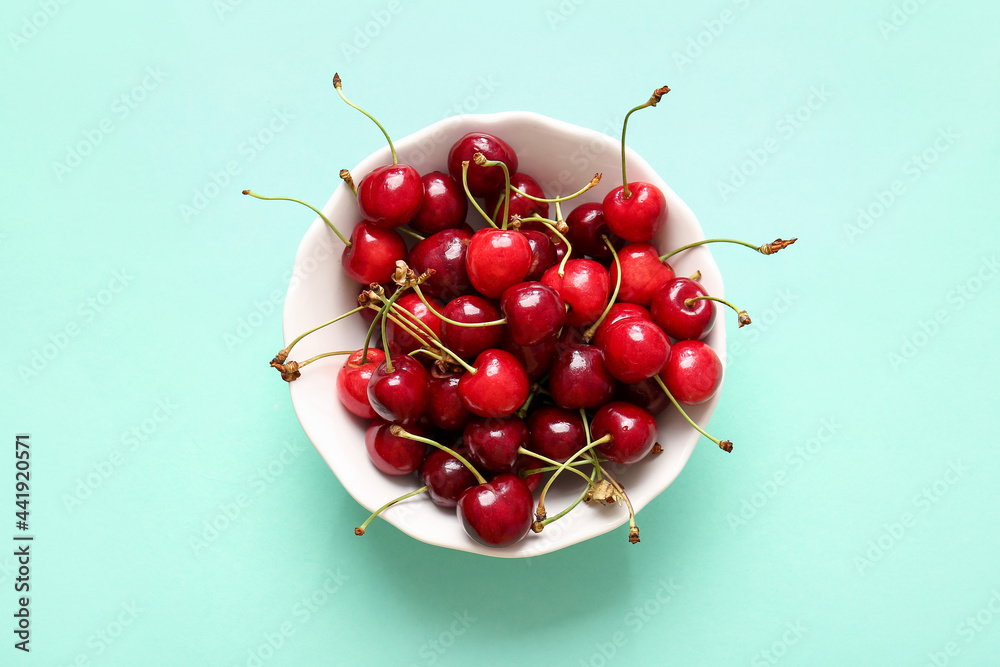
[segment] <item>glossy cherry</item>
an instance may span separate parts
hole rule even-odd
[[[437,366],[433,366],[429,373],[429,405],[426,414],[434,425],[445,431],[460,431],[473,416],[465,407],[458,392],[458,386],[461,373],[444,373]],[[660,394],[664,395],[661,389]]]
[[[415,319],[424,324],[440,337],[442,322],[415,293],[411,292],[403,295],[395,301],[394,316],[426,339],[430,337],[427,329],[419,325]],[[391,353],[398,353],[407,354],[421,347],[420,341],[390,319],[386,320],[386,339]],[[439,312],[443,309],[443,305],[435,299],[428,299],[429,303]]]
[[[509,473],[499,475],[489,482],[471,487],[461,494],[457,506],[457,514],[471,538],[489,547],[504,547],[512,545],[524,537],[530,529],[534,516],[534,499],[526,484],[518,475]]]
[[[619,301],[633,303],[648,307],[654,294],[676,276],[669,264],[660,261],[656,248],[648,243],[633,243],[623,247],[619,253],[622,277],[618,297]],[[610,267],[611,284],[617,283],[618,267],[613,264]]]
[[[621,249],[625,242],[610,231],[605,220],[602,203],[592,202],[579,205],[570,212],[566,219],[569,230],[566,235],[575,252],[600,261],[612,260],[612,254],[604,242],[602,236],[606,234],[616,251]],[[614,280],[612,276],[612,285]]]
[[[409,224],[414,230],[426,236],[448,229],[457,228],[465,221],[468,209],[468,200],[461,183],[457,182],[449,175],[439,171],[426,173],[421,179],[424,193],[422,204],[419,211]]]
[[[463,442],[473,459],[473,464],[491,472],[512,472],[519,455],[518,450],[527,445],[528,435],[528,428],[523,420],[515,416],[510,416],[502,419],[495,419],[478,417],[473,419],[464,427]]]
[[[498,347],[504,335],[505,329],[503,324],[484,327],[464,327],[442,321],[440,327],[442,341],[447,348],[461,357],[469,359],[474,358],[485,350]],[[501,313],[490,301],[475,295],[459,296],[452,300],[440,311],[444,317],[458,322],[469,323],[479,323],[501,320]]]
[[[679,277],[672,280],[654,294],[650,310],[652,320],[669,336],[675,340],[698,340],[709,332],[715,320],[715,306],[711,300],[703,299],[695,301],[689,306],[685,303],[690,298],[707,295],[706,290],[697,282],[687,277]]]
[[[667,204],[664,194],[657,186],[646,182],[636,181],[628,184],[629,193],[626,197],[624,187],[620,186],[610,191],[603,200],[603,208],[605,219],[610,230],[619,237],[630,242],[647,242],[656,237],[662,229],[667,217]]]
[[[518,360],[511,354],[502,350],[494,349],[485,351],[478,356],[475,361],[476,373],[465,373],[460,379],[459,392],[465,406],[474,414],[485,417],[505,417],[514,413],[526,401],[529,391],[529,384],[525,370]]]
[[[568,409],[590,408],[595,409],[607,403],[612,397],[615,386],[615,380],[606,367],[601,349],[588,345],[567,345],[560,350],[550,370],[550,390],[553,399],[558,406]]]
[[[377,418],[368,427],[365,434],[365,443],[366,449],[373,464],[382,472],[391,475],[403,475],[411,473],[418,469],[423,461],[427,445],[413,440],[392,435],[390,431],[392,424]],[[407,428],[416,435],[425,436],[425,431],[414,424]]]
[[[407,254],[405,242],[397,231],[390,229],[383,229],[362,220],[354,228],[350,237],[351,245],[345,247],[342,256],[342,265],[346,274],[353,280],[365,285],[389,282],[394,271],[396,261],[404,259]]]
[[[558,341],[556,335],[529,346],[520,346],[516,344],[509,338],[504,342],[503,349],[513,355],[523,366],[530,381],[535,382],[542,378],[549,370],[556,357]]]
[[[373,410],[386,421],[403,424],[412,424],[423,416],[429,403],[429,377],[427,371],[419,362],[404,354],[391,354],[393,370],[389,372],[386,360],[379,364],[373,372],[368,385],[368,397]]]
[[[615,400],[628,402],[637,405],[653,415],[657,415],[670,405],[669,399],[654,378],[652,378],[633,384],[618,383],[614,395]]]
[[[624,319],[633,318],[638,318],[651,320],[649,311],[645,308],[636,304],[617,302],[612,305],[604,319],[593,335],[593,344],[603,348],[604,340],[608,329],[614,324]]]
[[[710,399],[716,392],[721,384],[723,376],[723,367],[720,359],[713,349],[704,342],[695,340],[686,340],[672,344],[667,363],[660,376],[667,388],[678,402],[688,405],[698,405]]]
[[[640,317],[622,319],[612,325],[605,333],[601,347],[608,371],[621,382],[632,384],[652,377],[660,373],[667,361],[670,346],[666,336],[658,326],[651,321]]]
[[[515,216],[522,219],[536,215],[547,218],[549,211],[549,203],[532,200],[513,190],[508,207],[508,223]],[[545,198],[543,190],[534,178],[524,173],[516,173],[511,176],[511,187],[538,198]],[[504,201],[502,188],[486,198],[485,210],[498,226],[503,226]]]
[[[595,414],[591,424],[591,431],[594,441],[609,435],[611,440],[596,447],[597,451],[604,457],[621,464],[632,464],[644,458],[651,450],[658,436],[657,423],[651,414],[638,406],[625,402],[611,402],[599,409]]]
[[[521,233],[528,241],[531,248],[531,260],[528,271],[524,278],[525,281],[539,281],[547,269],[558,262],[556,246],[547,234],[536,230],[525,230],[522,226]]]
[[[473,233],[463,228],[441,230],[417,243],[410,251],[407,257],[407,264],[419,275],[433,268],[436,273],[421,285],[422,291],[427,295],[447,301],[470,291],[470,283],[466,268],[466,252]]]
[[[442,450],[434,448],[427,455],[419,469],[419,475],[424,485],[428,486],[428,493],[434,503],[441,507],[450,508],[455,507],[460,496],[467,489],[476,485],[477,480],[465,465],[456,458]],[[468,452],[460,448],[454,450],[459,454],[468,458]]]
[[[503,230],[492,228],[478,230],[471,238],[466,253],[466,268],[470,282],[482,295],[492,298],[499,298],[505,289],[523,280],[529,269],[532,257],[530,244],[522,233],[512,230]]]
[[[479,197],[486,197],[503,189],[507,185],[501,166],[482,167],[474,163],[473,158],[474,153],[482,153],[487,160],[504,162],[511,176],[516,175],[518,164],[517,157],[512,147],[500,138],[490,134],[479,132],[472,132],[461,137],[451,148],[448,157],[448,169],[451,176],[460,184],[462,183],[462,161],[469,161],[467,177],[469,189],[472,195]]]
[[[528,418],[529,439],[527,449],[557,461],[564,462],[585,446],[586,440],[585,428],[579,411],[564,409],[552,406],[544,406],[534,411]]]
[[[560,277],[558,271],[558,265],[547,270],[542,278],[542,282],[555,289],[570,308],[565,317],[565,324],[569,326],[582,326],[591,324],[598,319],[606,307],[611,289],[608,271],[596,261],[587,259],[571,259],[566,262],[564,276]]]
[[[363,217],[379,228],[395,228],[412,220],[420,210],[423,202],[424,188],[420,175],[413,167],[403,164],[392,164],[376,168],[363,177],[358,186],[358,206]]]
[[[364,349],[358,350],[349,355],[338,373],[336,381],[337,395],[344,407],[353,414],[363,418],[372,419],[377,416],[368,399],[367,389],[372,374],[377,366],[383,362],[385,358],[384,352],[377,348],[369,347],[367,357],[367,364],[363,360]]]
[[[507,288],[501,298],[501,310],[507,321],[507,325],[510,336],[515,344],[523,346],[531,346],[555,335],[563,325],[566,312],[564,302],[557,291],[551,287],[540,282],[522,282]]]

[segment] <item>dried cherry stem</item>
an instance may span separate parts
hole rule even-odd
[[[688,244],[680,247],[664,255],[660,256],[660,261],[664,262],[674,255],[691,248],[710,243],[724,242],[742,245],[765,255],[769,255],[774,254],[796,242],[797,238],[787,240],[777,239],[773,242],[758,246],[741,240],[724,238],[716,238],[712,239],[706,239]]]
[[[473,328],[502,325],[507,323],[506,318],[492,321],[475,323],[459,322],[451,319],[445,316],[435,309],[428,301],[418,286],[414,286],[414,290],[420,300],[426,305],[430,312],[444,322],[456,326]]]
[[[561,518],[577,507],[589,492],[591,487],[588,485],[573,503],[557,514],[539,521],[536,519],[533,523],[531,528],[533,532],[538,533],[542,532],[543,527]],[[591,483],[593,483],[595,470],[591,475]]]
[[[286,359],[287,356],[295,345],[307,336],[319,330],[366,308],[366,306],[360,306],[320,325],[303,333],[296,338],[279,353],[280,356],[283,352]]]
[[[582,472],[572,467],[567,467],[564,464],[540,454],[529,450],[523,447],[519,447],[518,452],[520,454],[526,455],[544,462],[556,467],[561,468],[566,467],[567,470],[573,472],[589,482],[590,482],[589,477]]]
[[[596,441],[587,443],[584,447],[579,450],[565,462],[559,465],[559,468],[548,479],[540,495],[536,512],[536,520],[543,521],[546,517],[544,501],[547,493],[556,478],[565,470],[576,470],[569,465],[585,453],[597,446],[611,441],[611,435],[609,434]],[[593,484],[592,478],[588,480],[588,488]]]
[[[590,343],[597,330],[606,318],[611,308],[615,303],[620,290],[622,275],[620,263],[617,253],[606,235],[602,235],[602,239],[606,246],[610,249],[617,269],[617,276],[615,288],[606,307],[598,319],[584,332],[583,337],[584,343]]]
[[[468,199],[473,205],[477,211],[481,214],[488,224],[494,228],[499,228],[490,216],[488,216],[471,193],[468,184],[468,170],[470,162],[468,161],[462,161],[462,183]],[[506,229],[506,223],[504,227]]]
[[[543,203],[558,203],[567,201],[583,194],[600,183],[602,177],[602,173],[597,173],[585,186],[578,191],[572,194],[566,196],[554,198],[542,198],[531,195],[511,185],[510,190],[530,200]]]
[[[635,512],[630,500],[622,487],[607,471],[602,469],[609,483],[614,487],[620,497],[625,502],[629,512],[629,540],[632,545],[640,542],[639,535],[639,530],[635,521]]]
[[[559,221],[554,221],[550,219],[544,218],[536,214],[527,218],[523,218],[520,222],[535,221],[540,222],[554,233],[566,246],[567,250],[559,265],[558,274],[560,278],[564,277],[566,263],[572,254],[572,246],[559,228]],[[562,229],[567,230],[566,222],[562,222]]]
[[[330,228],[340,239],[349,248],[352,244],[333,224],[320,210],[309,204],[298,199],[283,197],[269,197],[260,195],[248,189],[242,191],[242,194],[251,196],[261,200],[286,201],[295,202],[307,207],[312,210],[322,218]]]
[[[405,227],[397,227],[396,231],[406,234],[419,241],[422,241],[426,239],[426,237],[415,232]]]
[[[696,270],[695,273],[691,274],[689,278],[694,281],[700,281],[702,277],[700,270]]]
[[[365,530],[368,524],[388,508],[403,500],[410,498],[428,491],[429,487],[425,485],[419,489],[403,495],[387,503],[378,509],[360,526],[355,528],[355,535],[362,536],[365,534]]]
[[[339,173],[339,177],[349,186],[355,196],[358,194],[356,185],[350,172],[348,169],[341,169]]]
[[[692,297],[685,300],[684,305],[690,309],[697,300],[709,300],[721,303],[733,309],[738,314],[739,327],[751,324],[751,319],[745,310],[740,310],[728,301],[724,299],[717,297],[705,295],[703,296]]]
[[[433,446],[445,452],[455,458],[460,462],[470,471],[480,484],[485,484],[486,480],[472,464],[462,455],[447,446],[430,439],[407,432],[402,426],[396,425],[390,426],[390,434],[396,437],[400,437],[412,440]]]
[[[721,441],[710,435],[694,422],[687,414],[676,399],[672,395],[658,374],[654,378],[668,398],[688,423],[703,435],[718,445],[723,450],[727,452],[731,452],[733,448],[733,442],[726,440]]]
[[[477,152],[472,157],[474,162],[479,166],[486,167],[499,166],[503,170],[505,181],[505,189],[503,198],[504,214],[502,220],[502,229],[506,231],[508,223],[510,198],[511,188],[509,171],[507,166],[503,161],[489,160],[481,153]]]
[[[333,80],[333,85],[343,101],[352,107],[361,112],[374,122],[382,132],[386,139],[391,151],[393,165],[398,164],[397,154],[391,139],[389,135],[382,125],[367,111],[348,100],[342,91],[342,81],[338,73],[335,73]]]
[[[662,96],[670,91],[669,87],[664,86],[654,91],[651,97],[644,103],[631,109],[626,115],[623,124],[621,144],[622,166],[623,192],[624,198],[628,199],[631,195],[628,185],[626,174],[626,144],[625,140],[628,120],[631,114],[646,107],[655,106],[661,100]]]

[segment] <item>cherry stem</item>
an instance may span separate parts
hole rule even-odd
[[[676,399],[672,395],[658,374],[654,378],[668,398],[688,423],[703,435],[718,445],[722,449],[727,452],[732,452],[733,445],[731,441],[721,441],[711,436],[693,421],[687,414]]]
[[[434,352],[428,349],[424,348],[418,348],[406,354],[411,357],[417,354],[424,354],[433,358],[439,361],[443,361],[444,359],[443,355]]]
[[[507,323],[506,318],[492,321],[471,323],[461,322],[450,319],[439,312],[430,304],[418,286],[415,285],[413,288],[417,295],[429,310],[442,321],[455,326],[472,328],[503,325]]]
[[[717,243],[721,242],[742,245],[765,255],[775,254],[780,250],[791,245],[797,241],[797,237],[789,240],[776,239],[774,242],[758,246],[741,240],[724,238],[716,238],[712,239],[706,239],[688,244],[680,247],[664,255],[660,256],[660,261],[664,262],[674,255],[691,248],[710,243]]]
[[[719,302],[731,308],[737,313],[740,327],[751,324],[751,319],[745,310],[740,310],[727,300],[718,297],[705,295],[703,296],[692,297],[685,300],[684,305],[690,309],[697,300],[709,300]]]
[[[503,198],[504,212],[502,227],[503,231],[507,229],[511,191],[510,174],[507,166],[503,161],[489,160],[481,153],[478,152],[473,155],[473,161],[479,166],[486,167],[499,166],[503,170],[505,181],[505,190]]]
[[[361,536],[365,534],[365,530],[369,523],[382,513],[384,511],[390,507],[401,501],[428,491],[429,487],[425,485],[417,490],[410,492],[390,501],[378,509],[359,527],[355,528],[355,534]]]
[[[596,470],[591,473],[590,480],[591,484],[584,488],[576,500],[566,508],[557,514],[540,521],[535,521],[532,526],[532,530],[537,533],[541,532],[545,526],[561,518],[577,507],[582,500],[586,497],[594,481],[594,474]]]
[[[610,249],[617,269],[617,276],[615,288],[606,307],[598,319],[584,332],[583,339],[585,343],[589,343],[595,334],[597,330],[606,318],[609,313],[611,308],[615,303],[620,290],[622,275],[620,263],[617,253],[606,235],[602,235],[602,239],[606,246]]]
[[[521,471],[520,476],[524,477],[560,469],[563,466],[555,465]],[[574,466],[572,467],[591,465],[595,462],[590,458],[565,464],[567,467]],[[600,459],[599,457],[598,461],[607,461],[607,459]]]
[[[345,350],[343,351],[334,351],[321,354],[313,357],[302,362],[299,362],[298,367],[300,369],[319,359],[332,356],[351,354],[355,351],[353,350]]]
[[[626,173],[626,144],[625,140],[628,120],[631,114],[641,109],[651,106],[655,106],[660,101],[661,97],[669,91],[669,87],[665,86],[656,90],[650,98],[644,103],[631,109],[626,115],[623,124],[621,144],[622,166],[623,192],[624,198],[628,199],[631,195],[628,187],[628,183]]]
[[[567,247],[567,251],[559,265],[558,274],[560,278],[564,277],[566,263],[572,254],[572,246],[566,237],[561,233],[557,227],[558,222],[536,215],[522,219],[522,222],[529,221],[535,221],[540,222],[554,233]]]
[[[424,337],[430,336],[433,340],[440,341],[440,337],[437,334],[431,327],[409,311],[394,304],[392,313],[399,317],[392,317],[393,321],[402,326],[405,330],[416,338],[422,341]],[[421,336],[416,336],[413,332],[412,328],[416,328],[420,332]],[[406,326],[398,320],[404,319],[410,326]],[[414,284],[412,289],[417,290],[418,286]]]
[[[471,193],[468,184],[468,175],[469,161],[462,161],[462,180],[464,189],[469,200],[478,212],[482,215],[489,225],[495,228],[498,228],[494,221],[484,211]]]
[[[385,302],[383,309],[379,318],[380,322],[381,333],[383,348],[385,354],[386,370],[390,373],[394,373],[394,368],[392,364],[390,351],[386,334],[386,320],[396,299],[401,295],[404,290],[400,288]]]
[[[288,201],[298,203],[309,208],[319,215],[334,232],[346,246],[350,247],[352,244],[333,224],[320,210],[309,204],[298,199],[283,197],[269,197],[260,195],[250,190],[243,190],[242,193],[261,200],[284,201]]]
[[[284,351],[287,355],[297,343],[307,336],[321,329],[364,309],[366,306],[360,306],[320,325],[303,333],[293,340],[289,345],[284,348]]]
[[[566,196],[554,198],[548,198],[536,197],[513,186],[509,187],[511,191],[520,195],[530,200],[543,203],[558,203],[567,201],[583,194],[600,183],[602,177],[602,173],[596,173],[589,183],[578,191],[572,194]]]
[[[585,409],[580,407],[580,413],[585,432],[586,442],[591,442],[591,433]],[[594,465],[597,473],[597,479],[602,480],[602,473],[600,469],[599,460],[595,451],[591,450],[590,452],[591,456],[591,461]]]
[[[696,270],[695,273],[691,274],[689,278],[694,281],[700,281],[702,277],[700,270]]]
[[[544,520],[546,516],[544,502],[547,493],[556,478],[565,470],[576,470],[568,466],[574,461],[591,449],[601,444],[611,441],[611,437],[609,433],[597,441],[588,443],[574,454],[565,462],[559,465],[559,469],[554,472],[549,478],[539,497],[538,506],[536,513],[539,521]],[[588,478],[588,488],[593,484],[592,480]]]
[[[630,500],[622,487],[607,471],[602,469],[608,481],[616,490],[620,496],[626,503],[629,513],[629,524],[630,528],[629,533],[629,539],[630,543],[634,544],[639,542],[639,531],[635,521],[635,512]]]
[[[404,233],[418,240],[418,241],[422,241],[426,239],[426,237],[415,232],[405,227],[397,227],[396,231]]]
[[[342,91],[342,81],[338,73],[334,73],[333,84],[336,90],[344,102],[350,106],[361,112],[374,122],[382,132],[386,139],[390,148],[394,165],[398,163],[397,155],[393,144],[389,135],[382,125],[369,113],[360,107],[348,100]]]
[[[561,468],[566,467],[564,464],[540,454],[519,446],[518,453],[526,455],[542,461],[551,465]],[[571,467],[567,467],[566,469],[577,474],[589,482],[589,478],[583,472]]]
[[[350,187],[352,191],[355,196],[358,194],[356,185],[350,172],[348,169],[341,169],[339,173],[340,178]]]
[[[527,412],[535,396],[541,391],[540,382],[532,385],[528,396],[524,403],[517,412],[517,416],[523,419],[527,416]]]
[[[433,440],[416,435],[408,432],[399,425],[394,425],[390,427],[390,433],[395,436],[412,440],[433,446],[445,452],[455,458],[460,462],[470,471],[480,484],[485,484],[486,480],[472,464],[462,455],[450,448]]]

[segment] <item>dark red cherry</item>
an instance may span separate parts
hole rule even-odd
[[[536,215],[547,218],[549,211],[548,203],[535,201],[516,192],[512,192],[509,205],[508,222],[515,216],[522,219]],[[545,196],[541,187],[534,178],[523,173],[518,173],[511,176],[511,186],[537,198],[544,198]],[[485,210],[498,226],[502,226],[504,209],[503,200],[503,186],[501,189],[486,198]]]
[[[651,320],[649,312],[646,308],[635,304],[617,302],[611,306],[605,318],[597,329],[593,337],[593,344],[598,347],[603,348],[605,335],[610,327],[614,324],[624,319],[633,318],[638,318]]]
[[[435,426],[446,431],[456,431],[461,430],[473,415],[465,408],[458,391],[458,386],[461,373],[444,373],[434,365],[429,372],[429,405],[426,414]],[[661,389],[660,394],[665,397]]]
[[[549,465],[533,457],[521,454],[515,464],[513,472],[522,478],[530,492],[534,492],[541,483],[544,473],[536,473],[525,477],[523,473],[530,470],[540,469]]]
[[[478,152],[483,154],[490,161],[501,161],[506,165],[511,176],[516,175],[518,164],[517,157],[511,146],[496,136],[480,132],[465,134],[452,146],[448,158],[448,167],[450,175],[461,185],[462,181],[462,161],[469,161],[468,174],[468,184],[471,195],[479,197],[485,197],[504,188],[506,183],[503,171],[500,166],[482,167],[473,163],[473,155]]]
[[[423,443],[401,437],[395,436],[390,433],[391,423],[376,419],[371,423],[366,431],[365,438],[366,449],[373,464],[382,472],[389,475],[403,475],[411,473],[419,468],[423,460],[427,446]],[[426,436],[426,431],[417,425],[407,426],[408,431],[418,436]]]
[[[534,514],[534,499],[525,482],[517,475],[508,473],[499,475],[489,482],[471,487],[461,494],[457,506],[457,515],[462,521],[466,531],[474,540],[490,547],[505,547],[514,544],[527,534],[533,522]]]
[[[424,192],[422,204],[418,213],[409,223],[410,227],[421,234],[428,236],[446,229],[458,228],[465,221],[468,209],[468,199],[461,184],[457,182],[449,175],[439,171],[426,173],[421,179]]]
[[[556,357],[558,338],[553,336],[536,344],[529,346],[520,346],[516,344],[508,337],[504,342],[503,349],[513,355],[523,366],[530,381],[535,382],[542,378],[549,370]]]
[[[698,405],[708,400],[715,394],[722,382],[723,368],[721,361],[713,349],[702,341],[692,340],[683,340],[672,345],[666,366],[660,375],[671,394],[681,403],[688,405]]]
[[[633,303],[648,307],[655,293],[676,276],[669,264],[660,261],[656,247],[647,243],[634,243],[626,246],[618,253],[622,276],[618,296],[619,301]],[[610,280],[612,285],[616,284],[619,269],[613,263],[610,267]]]
[[[404,354],[392,354],[393,371],[389,372],[386,361],[379,364],[373,372],[368,385],[368,397],[373,410],[386,421],[403,424],[412,424],[423,416],[429,403],[429,377],[425,368],[419,362]]]
[[[560,350],[550,370],[550,389],[553,399],[558,406],[568,409],[590,408],[595,409],[607,403],[614,393],[615,380],[606,367],[602,352],[598,348],[588,345],[567,345]]]
[[[460,395],[466,408],[477,415],[485,417],[505,417],[514,413],[526,401],[529,391],[529,384],[525,370],[514,356],[502,350],[494,349],[485,351],[476,358],[474,366],[477,373],[466,373],[460,378],[459,389]]]
[[[652,319],[667,335],[676,340],[697,340],[707,334],[714,324],[715,316],[714,302],[706,299],[695,301],[689,306],[685,305],[685,300],[707,294],[699,283],[686,277],[680,277],[672,280],[654,294],[650,310]]]
[[[524,235],[517,231],[486,228],[476,232],[469,243],[466,254],[466,268],[470,282],[482,295],[492,298],[499,298],[505,289],[523,280],[530,266],[531,260],[531,247]]]
[[[382,229],[368,222],[362,221],[355,226],[350,238],[351,245],[344,248],[342,256],[342,263],[345,273],[353,280],[365,285],[372,283],[388,283],[394,271],[396,261],[404,259],[407,255],[405,243],[399,233],[392,229]]]
[[[504,335],[505,328],[503,324],[484,327],[462,327],[442,321],[440,326],[442,343],[453,352],[463,358],[474,358],[485,350],[498,347]],[[489,301],[476,295],[459,296],[450,302],[440,311],[446,317],[455,321],[467,323],[476,323],[496,321],[501,319],[500,311]]]
[[[546,270],[557,263],[556,247],[548,235],[537,230],[526,230],[522,228],[521,233],[528,240],[532,255],[528,271],[524,279],[526,281],[539,281]]]
[[[362,360],[364,349],[358,350],[349,355],[338,373],[336,383],[338,397],[343,405],[353,414],[363,418],[372,419],[377,416],[369,401],[367,391],[370,378],[376,367],[385,360],[385,355],[383,351],[377,348],[369,347],[367,357],[367,364]]]
[[[657,423],[651,414],[638,406],[624,402],[612,402],[599,409],[595,414],[591,424],[591,433],[594,441],[610,434],[611,440],[596,447],[598,453],[612,461],[623,464],[632,464],[644,458],[651,450],[658,436]]]
[[[563,300],[555,289],[540,282],[522,282],[507,288],[501,298],[501,310],[507,321],[508,330],[511,338],[516,345],[530,346],[556,335],[563,324],[565,316],[565,306]]]
[[[564,276],[560,277],[558,273],[558,265],[547,270],[542,278],[542,282],[555,289],[570,308],[565,317],[565,325],[570,326],[583,326],[591,324],[597,320],[606,307],[610,294],[610,281],[608,271],[594,260],[584,259],[571,259],[566,262]]]
[[[500,473],[511,472],[518,458],[518,449],[527,445],[528,429],[523,420],[516,416],[511,416],[501,419],[484,418],[480,417],[474,418],[464,427],[463,442],[474,460],[474,465],[478,464],[488,471]]]
[[[408,293],[401,296],[395,303],[394,316],[426,339],[431,337],[425,327],[420,326],[417,321],[421,322],[431,329],[439,338],[441,334],[441,320],[423,302],[415,293]],[[386,322],[386,338],[391,353],[398,353],[407,354],[421,347],[420,341],[389,318]],[[429,303],[439,312],[443,309],[443,305],[435,299],[428,299]]]
[[[584,327],[576,327],[564,326],[559,336],[559,345],[562,346],[582,344],[588,344],[588,342],[583,338],[586,330]]]
[[[605,219],[610,230],[616,235],[629,242],[647,242],[656,237],[662,228],[667,216],[667,204],[664,195],[660,189],[651,183],[637,181],[628,184],[629,196],[625,198],[624,187],[620,186],[610,191],[603,200],[603,208]]]
[[[451,508],[456,506],[458,499],[465,490],[476,485],[477,480],[465,465],[456,458],[442,450],[434,448],[427,455],[419,469],[419,475],[424,485],[428,486],[428,493],[434,503],[440,507]],[[468,452],[460,448],[454,451],[468,459]]]
[[[600,261],[612,259],[612,253],[604,243],[602,236],[607,235],[614,248],[618,251],[624,246],[624,242],[611,232],[607,226],[604,216],[602,204],[597,202],[592,202],[579,205],[571,211],[566,220],[569,230],[566,235],[575,252]]]
[[[421,288],[425,295],[431,296],[447,301],[470,291],[470,283],[466,268],[466,252],[473,233],[462,228],[442,230],[419,242],[410,250],[407,260],[408,266],[420,275],[432,268],[436,273],[422,284]]]
[[[618,321],[606,331],[601,348],[608,371],[621,382],[632,384],[652,377],[660,373],[666,363],[670,346],[666,336],[652,321],[639,317],[633,317]]]
[[[412,220],[420,210],[424,195],[424,190],[420,175],[413,167],[403,164],[393,164],[378,167],[365,176],[358,185],[358,205],[362,216],[376,226],[382,228],[395,228]]]
[[[544,406],[534,411],[528,418],[529,439],[527,449],[557,461],[564,462],[586,445],[585,428],[579,411],[569,410],[551,406]]]
[[[670,405],[670,401],[654,377],[634,384],[618,383],[614,395],[615,400],[628,402],[637,405],[653,415],[657,415]]]

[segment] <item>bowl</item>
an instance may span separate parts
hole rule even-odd
[[[596,131],[526,111],[481,115],[462,115],[439,121],[395,143],[400,162],[414,166],[419,172],[447,171],[447,153],[454,142],[468,132],[482,131],[498,135],[517,151],[519,170],[536,178],[549,197],[575,192],[597,172],[605,174],[601,184],[564,206],[564,215],[582,202],[601,201],[608,191],[620,184],[621,142]],[[304,431],[344,487],[366,509],[356,508],[357,523],[336,528],[348,533],[379,506],[420,486],[416,476],[392,477],[379,472],[369,460],[363,440],[367,422],[349,413],[337,399],[335,379],[344,357],[331,357],[312,363],[290,387],[292,403]],[[518,558],[550,553],[618,528],[629,520],[624,507],[582,504],[539,534],[531,533],[513,546],[498,549],[486,547],[468,537],[454,510],[440,509],[422,494],[391,507],[381,517],[415,539],[438,546],[497,557]],[[340,261],[343,245],[319,217],[309,227],[299,247],[284,306],[283,330],[285,345],[301,333],[355,307],[360,287],[344,274]],[[637,464],[611,470],[627,491],[637,513],[673,482],[686,463],[701,436],[670,406],[657,417],[662,454],[651,454]],[[705,238],[694,213],[639,155],[629,148],[626,153],[629,179],[651,182],[663,190],[668,206],[668,222],[654,244],[662,252]],[[300,360],[331,350],[356,349],[362,345],[367,327],[360,317],[351,317],[314,333],[295,346],[293,358]],[[723,297],[722,277],[706,245],[673,256],[671,263],[678,275],[689,275],[700,269],[707,292]],[[322,211],[347,235],[360,218],[355,197],[344,184],[339,184]],[[564,474],[550,491],[545,504],[552,515],[571,503],[582,489]],[[392,162],[389,149],[385,145],[350,170],[357,181],[375,167]],[[721,395],[721,388],[709,402],[688,409],[688,414],[704,428]],[[705,340],[725,363],[725,328],[721,318]],[[377,522],[368,528],[369,548],[377,549],[378,532],[389,528]],[[477,229],[485,223],[471,205],[467,220]],[[621,546],[628,549],[626,529],[621,529]]]

